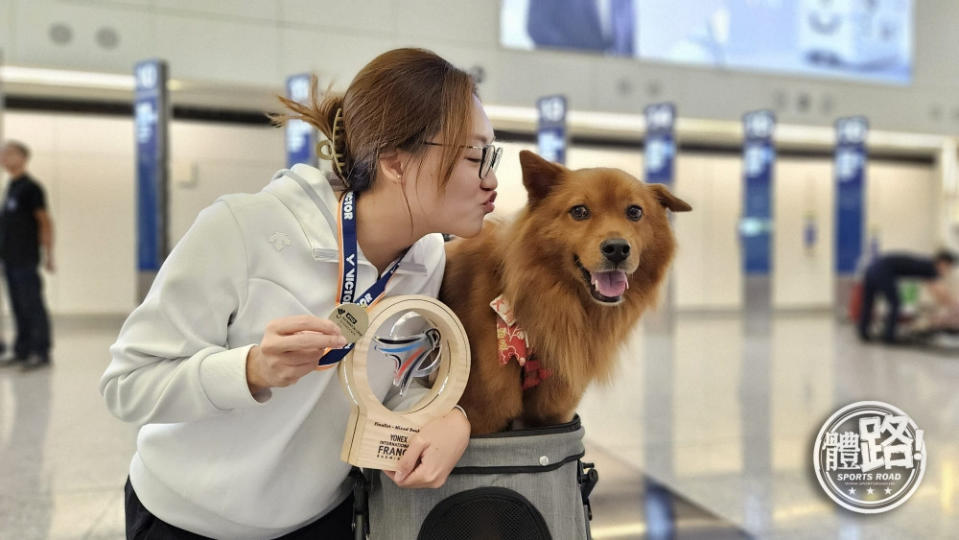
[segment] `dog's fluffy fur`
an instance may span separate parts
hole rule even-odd
[[[468,333],[472,357],[471,374],[461,402],[470,419],[474,435],[506,430],[514,419],[529,425],[547,425],[570,421],[587,386],[594,380],[609,380],[616,353],[646,308],[654,303],[676,247],[666,211],[687,211],[692,208],[661,185],[643,183],[622,170],[601,168],[572,171],[525,151],[519,154],[529,203],[508,225],[489,220],[478,237],[451,241],[447,247],[447,265],[440,298],[456,312]],[[522,391],[520,366],[512,361],[504,366],[499,362],[495,314],[489,303],[502,293],[511,304],[518,323],[526,331],[535,358],[553,373],[536,387]],[[629,286],[621,295],[604,297],[595,283],[597,274],[612,271],[617,274],[618,285],[606,284],[603,290],[617,292],[624,272]],[[628,257],[618,262],[609,257],[609,241],[629,244]],[[637,213],[633,206],[643,209],[641,217],[635,221]]]

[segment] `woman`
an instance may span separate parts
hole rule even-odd
[[[130,315],[111,350],[112,360],[99,385],[112,414],[141,426],[127,486],[127,534],[138,538],[215,536],[229,538],[350,537],[349,466],[338,459],[350,408],[333,369],[315,370],[326,349],[346,345],[338,327],[325,318],[339,301],[377,297],[376,286],[385,284],[385,295],[438,293],[446,259],[440,232],[469,237],[478,233],[495,197],[497,152],[491,145],[493,133],[470,76],[431,52],[403,48],[380,55],[361,70],[342,97],[329,95],[306,106],[283,100],[292,111],[279,120],[300,119],[315,125],[330,141],[320,148],[320,155],[332,159],[335,178],[327,178],[314,168],[301,164],[282,172],[259,194],[225,196],[204,211],[166,260],[144,302]],[[460,409],[424,426],[391,478],[402,488],[441,486],[466,447],[471,427]],[[355,217],[355,249],[344,236],[341,250],[337,218]],[[347,285],[339,266],[353,248],[357,257],[355,284]],[[330,182],[344,185],[352,194],[337,193]]]

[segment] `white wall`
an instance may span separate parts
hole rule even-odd
[[[171,140],[170,241],[175,242],[185,233],[199,212],[223,194],[259,192],[269,181],[275,172],[285,166],[285,151],[283,130],[270,127],[248,127],[198,122],[173,122],[170,136]]]
[[[824,159],[798,159],[780,158],[777,163],[775,181],[775,234],[773,288],[773,305],[782,308],[824,308],[832,305],[834,298],[834,260],[835,194],[832,162]],[[931,165],[873,161],[868,166],[866,173],[865,249],[869,249],[869,239],[872,234],[878,234],[881,251],[904,251],[928,255],[938,248],[936,229],[935,201],[939,193],[936,171]],[[816,224],[817,240],[813,248],[807,248],[803,240],[807,214]]]
[[[504,150],[496,174],[498,183],[495,215],[504,216],[510,216],[524,206],[527,201],[526,191],[522,183],[522,172],[519,160],[519,152],[523,150],[536,151],[536,145],[532,143],[509,143],[502,143]]]
[[[45,276],[48,307],[55,313],[126,313],[135,306],[135,249],[133,128],[132,119],[82,115],[7,113],[4,117],[4,135],[28,143],[34,152],[29,169],[45,187],[55,228],[56,273]],[[283,132],[272,128],[174,122],[171,130],[173,171],[171,190],[171,242],[176,242],[201,209],[223,193],[259,190],[284,163]],[[197,173],[192,184],[187,187],[179,183],[194,164]]]
[[[510,215],[524,206],[527,198],[526,191],[522,184],[522,173],[519,161],[519,153],[523,150],[537,151],[536,143],[506,142],[501,144],[505,149],[496,174],[498,179],[496,210],[497,215]],[[599,167],[610,167],[619,168],[642,180],[644,174],[642,152],[639,147],[633,152],[621,149],[586,146],[573,146],[568,149],[566,166],[571,169]]]
[[[679,248],[675,266],[676,306],[681,309],[712,310],[740,309],[742,304],[741,246],[735,232],[741,213],[742,196],[741,165],[739,157],[726,155],[680,155],[677,161],[676,191],[694,206],[693,212],[679,215],[674,222]],[[832,161],[826,159],[778,158],[774,179],[774,232],[772,288],[774,308],[825,308],[832,305],[834,292],[834,244],[835,192]],[[934,167],[926,165],[876,161],[869,164],[867,172],[866,226],[878,232],[882,251],[901,250],[929,254],[937,247],[935,203],[939,190]],[[816,242],[811,248],[805,245],[804,237],[807,215],[815,222]]]
[[[931,168],[920,164],[909,164],[882,162],[873,162],[868,167],[866,180],[868,193],[866,217],[867,231],[874,230],[878,233],[880,251],[905,251],[927,255],[940,247],[936,233],[936,200],[940,195],[936,174]]]
[[[834,293],[834,224],[835,214],[833,166],[828,159],[797,159],[779,157],[774,174],[774,197],[775,235],[773,251],[772,301],[774,306],[785,308],[819,308],[832,305]],[[804,239],[807,218],[811,219],[815,226],[816,240],[812,246],[807,246]]]
[[[677,163],[677,178],[673,191],[693,206],[694,212],[678,214],[673,221],[678,247],[673,274],[676,281],[676,305],[682,308],[707,309],[735,309],[741,305],[741,272],[738,251],[738,241],[734,234],[739,215],[741,188],[739,159],[732,156],[679,156]],[[517,154],[524,149],[535,150],[535,144],[505,143],[503,160],[497,173],[499,183],[496,214],[509,215],[522,207],[527,201]],[[602,166],[620,168],[640,179],[644,178],[642,151],[591,147],[571,146],[568,151],[567,166],[573,169]]]
[[[5,136],[25,141],[34,150],[29,169],[45,188],[54,225],[56,274],[45,276],[48,307],[54,312],[124,312],[133,304],[134,233],[132,137],[133,127],[129,119],[98,118],[92,123],[87,117],[63,115],[7,113],[4,118]]]
[[[676,193],[692,205],[694,211],[677,215],[674,222],[679,249],[675,263],[676,295],[676,306],[681,309],[711,310],[738,309],[742,304],[742,266],[737,228],[742,206],[742,184],[741,161],[736,155],[679,155],[676,161]]]
[[[676,215],[673,223],[678,245],[674,269],[676,308],[694,310],[736,310],[743,306],[741,246],[736,234],[743,198],[740,157],[727,154],[680,154],[677,159],[674,191],[693,206],[693,212]],[[776,309],[820,309],[832,306],[834,294],[834,222],[835,214],[833,165],[831,159],[778,157],[774,177],[775,240],[773,248],[772,303]],[[867,169],[866,222],[880,234],[881,249],[929,253],[937,247],[934,203],[938,188],[934,167],[928,165],[873,161]],[[503,160],[497,175],[499,182],[496,214],[507,215],[524,206],[526,199],[518,158],[519,150],[536,148],[532,143],[506,143]],[[643,178],[642,151],[573,146],[568,151],[568,165],[572,168],[611,166],[621,168],[639,178]],[[804,239],[807,216],[815,223],[816,242],[808,248]]]
[[[135,263],[133,127],[130,118],[17,112],[5,114],[4,136],[24,140],[35,150],[30,170],[45,184],[56,229],[57,272],[47,277],[47,298],[53,313],[125,313],[135,306]],[[676,306],[683,309],[739,309],[743,302],[740,246],[736,232],[742,200],[741,164],[737,155],[680,154],[674,192],[694,206],[693,212],[676,215],[673,224],[679,247],[674,269]],[[776,307],[827,307],[833,300],[833,181],[831,160],[779,158],[775,175],[776,244],[774,250],[773,302]],[[273,128],[175,121],[171,130],[172,160],[170,223],[171,242],[178,240],[200,210],[224,193],[259,191],[284,164],[283,131]],[[929,253],[936,247],[934,203],[939,191],[932,166],[883,162],[872,162],[867,172],[867,221],[879,230],[883,250],[900,249]],[[533,144],[507,143],[498,175],[497,214],[510,214],[527,201],[518,160],[519,150],[536,148]],[[613,166],[643,178],[641,150],[573,146],[567,154],[570,168]],[[814,213],[819,241],[811,252],[802,244],[806,213]]]
[[[569,94],[572,109],[640,113],[644,104],[654,100],[675,100],[682,116],[738,120],[744,111],[762,107],[776,107],[780,122],[827,125],[838,115],[869,114],[873,128],[952,134],[959,126],[959,66],[952,54],[959,46],[954,24],[959,18],[959,3],[952,0],[915,0],[914,83],[905,87],[677,66],[581,53],[515,51],[499,46],[499,2],[467,0],[233,0],[0,0],[0,48],[5,49],[8,64],[129,73],[134,62],[149,56],[169,59],[174,78],[278,90],[286,74],[311,69],[344,86],[364,63],[379,53],[397,46],[415,45],[431,48],[463,67],[482,65],[488,75],[480,90],[488,103],[531,106],[539,95],[558,92]],[[74,37],[66,46],[53,43],[48,36],[51,24],[68,24]],[[106,50],[96,44],[95,34],[103,28],[114,28],[120,40],[116,49]],[[809,104],[807,112],[797,105],[805,97]]]

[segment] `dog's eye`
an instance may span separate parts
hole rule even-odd
[[[628,218],[633,221],[639,221],[642,217],[644,212],[642,208],[636,205],[632,205],[627,208],[626,214]]]
[[[571,208],[569,212],[572,217],[576,220],[584,220],[590,218],[590,212],[588,208],[584,205],[578,205]]]

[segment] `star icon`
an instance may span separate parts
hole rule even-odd
[[[874,492],[873,488],[868,488],[867,490],[867,494],[873,494]]]
[[[849,490],[849,494],[852,495],[856,493],[856,492],[855,488],[850,488]]]
[[[886,487],[884,491],[886,495],[890,495],[892,492],[891,488]]]

